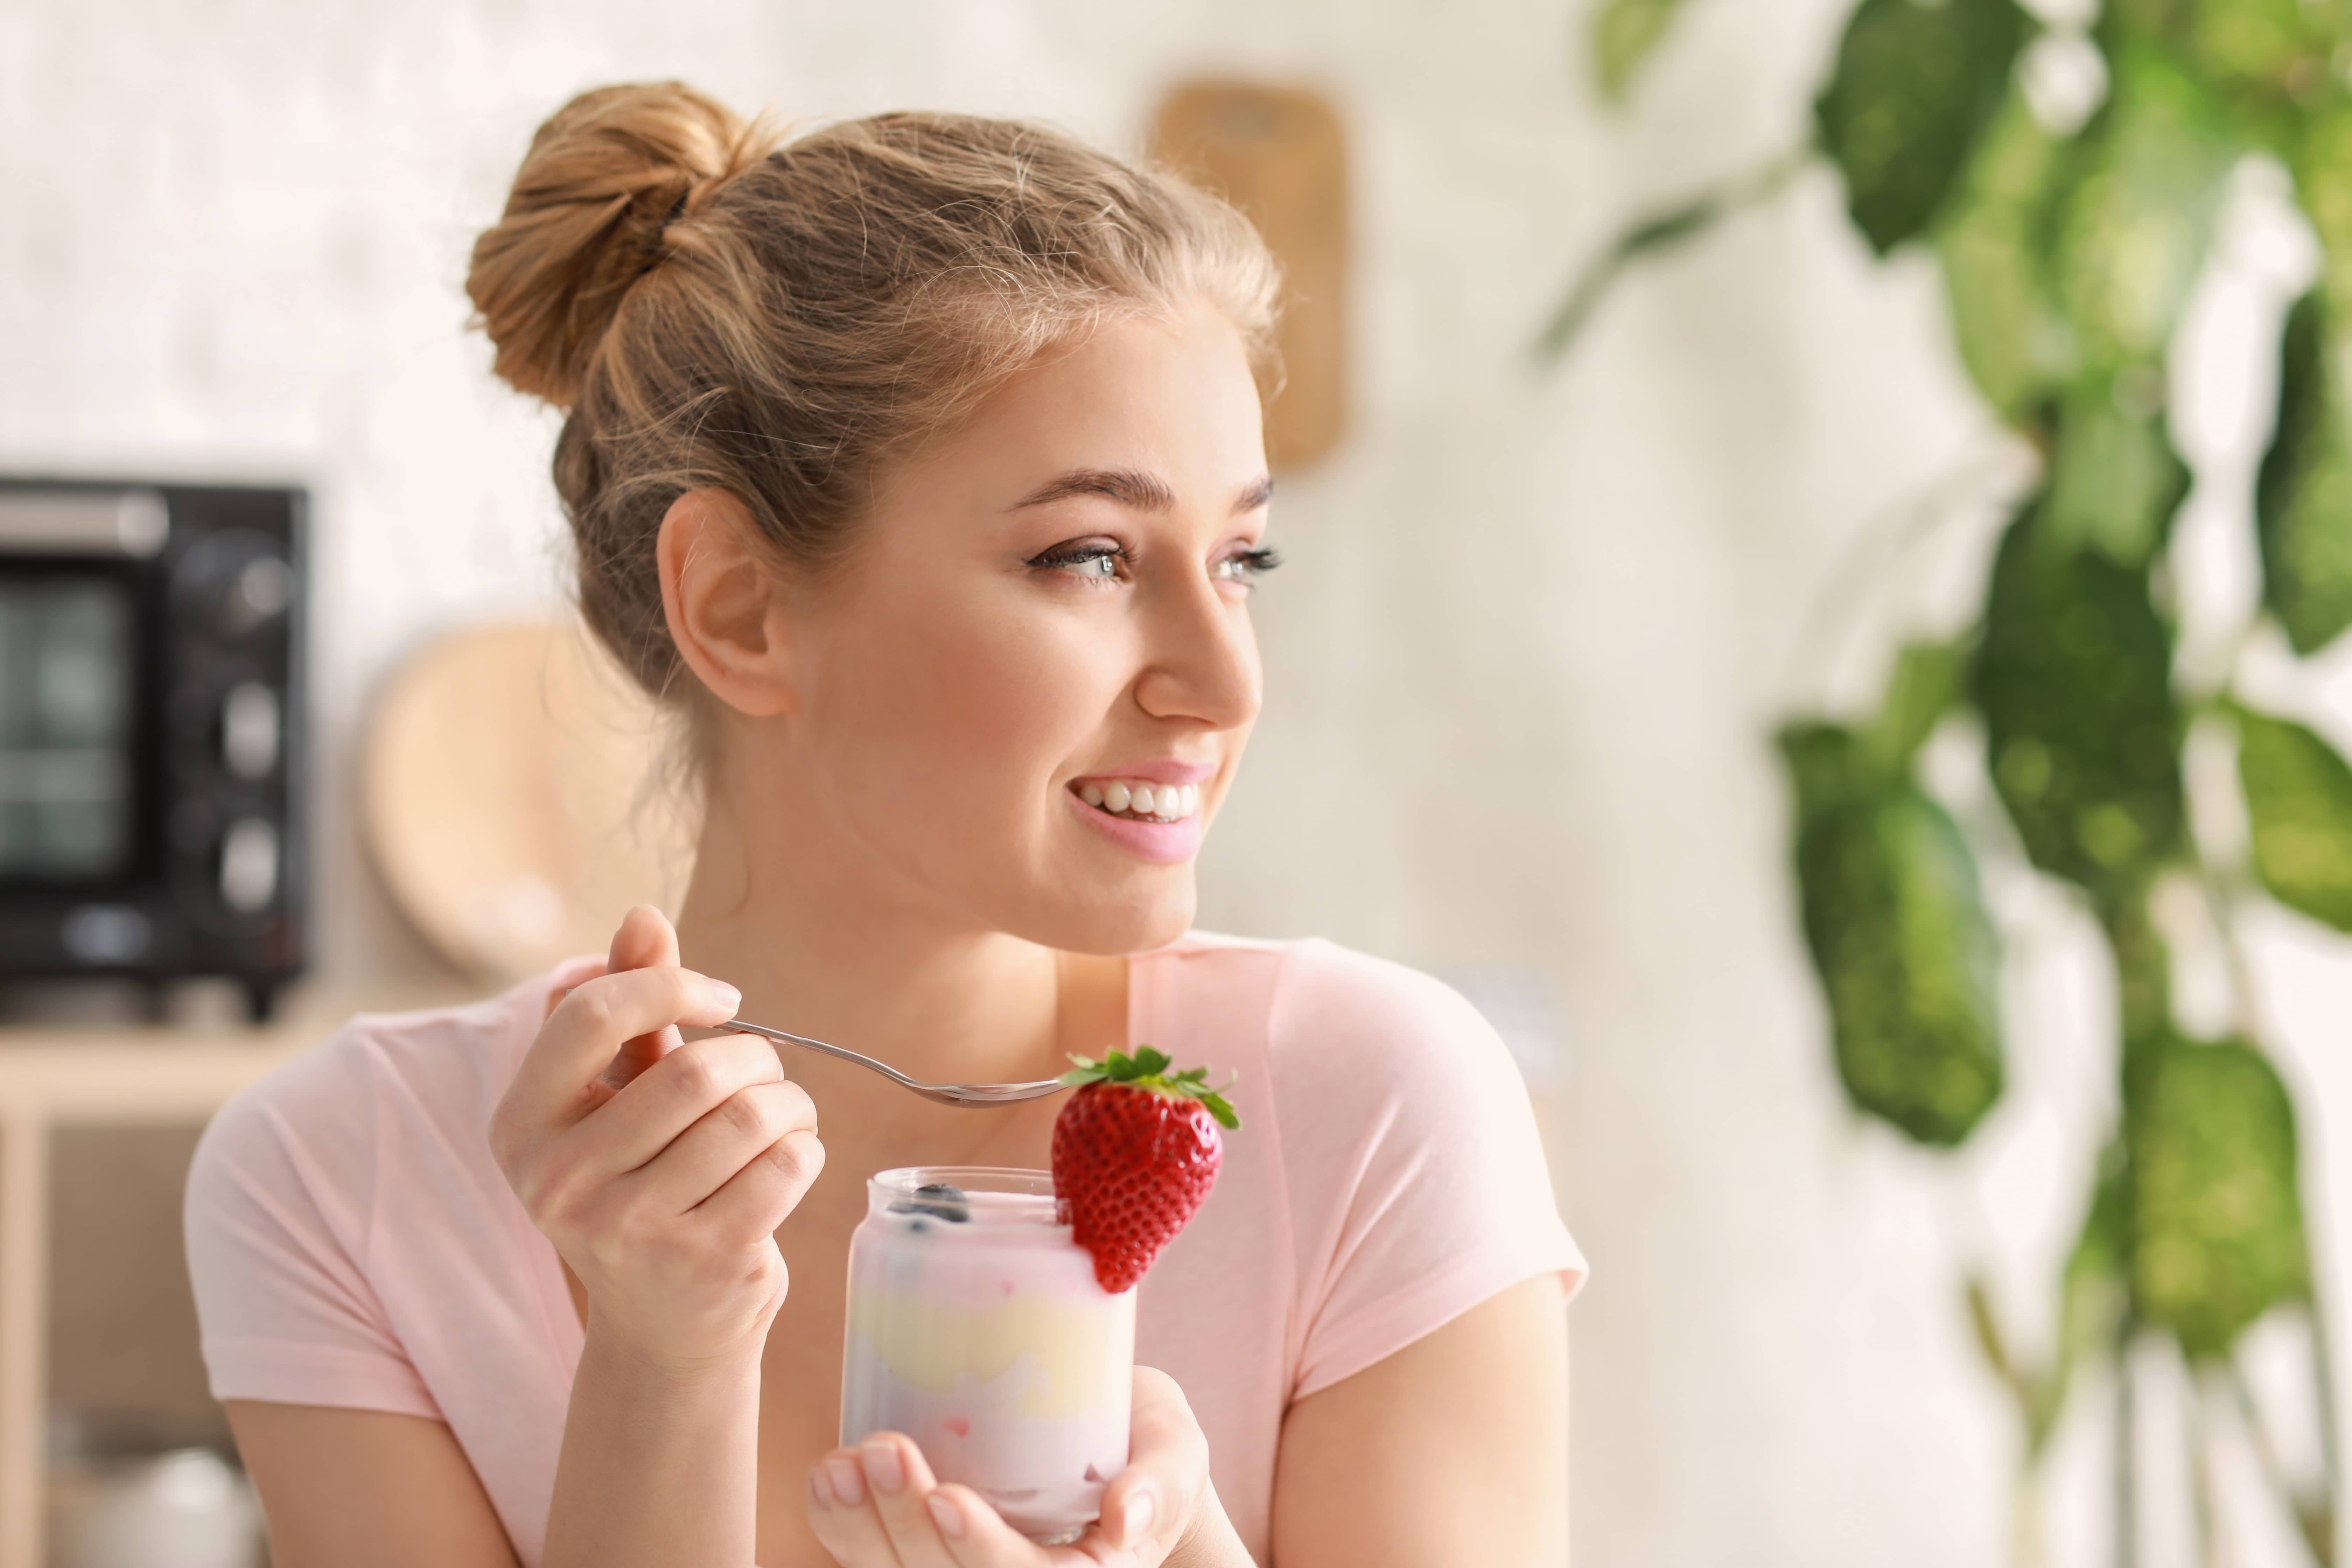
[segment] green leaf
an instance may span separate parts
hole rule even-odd
[[[2177,752],[2183,728],[2170,686],[2171,635],[2150,602],[2147,569],[2125,566],[2097,550],[2067,550],[2049,537],[2038,500],[2011,526],[1996,555],[1973,681],[1975,703],[1986,722],[1989,772],[2032,863],[2098,894],[2114,894],[2138,879],[2180,844],[2184,809]]]
[[[2129,1297],[2125,1258],[2129,1245],[2129,1195],[2126,1186],[2126,1152],[2119,1141],[2105,1152],[2090,1205],[2063,1278],[2057,1344],[2056,1396],[2045,1412],[2041,1435],[2045,1440],[2055,1422],[2065,1388],[2077,1367],[2114,1347]]]
[[[2048,261],[2055,203],[2068,190],[2066,147],[2038,122],[2020,92],[2011,91],[1988,130],[1937,240],[1957,346],[1964,363],[1987,401],[2013,426],[2028,426],[2039,403],[2073,375],[2076,359],[2072,325],[2058,303]]]
[[[1241,1123],[1226,1094],[1234,1088],[1231,1081],[1216,1089],[1208,1088],[1206,1067],[1169,1073],[1173,1059],[1153,1046],[1139,1044],[1131,1055],[1113,1047],[1100,1062],[1073,1054],[1074,1068],[1059,1076],[1056,1081],[1070,1088],[1099,1083],[1127,1085],[1160,1094],[1200,1101],[1218,1122],[1229,1129],[1237,1129]]]
[[[2242,150],[2229,121],[2198,82],[2161,53],[2137,48],[2116,65],[2108,100],[2085,133],[2084,162],[2066,202],[2056,241],[2058,289],[2087,362],[2108,368],[2159,363],[2210,247],[2229,173]]]
[[[2263,599],[2298,654],[2308,655],[2328,645],[2352,623],[2352,435],[2347,435],[2347,405],[2336,366],[2340,358],[2329,327],[2330,309],[2321,291],[2306,294],[2289,312],[2282,336],[2277,418],[2273,437],[2262,464],[2256,489],[2256,522],[2263,571]]]
[[[1817,141],[1843,174],[1852,219],[1880,256],[1926,230],[1936,217],[2005,93],[2015,58],[2027,33],[2027,18],[2012,0],[1863,0],[1847,23],[1832,76],[1814,103]]]
[[[2100,30],[2111,43],[2157,42],[2179,52],[2200,74],[2250,106],[2308,107],[2326,90],[2328,59],[2344,18],[2340,0],[2111,0],[2103,7]]]
[[[1784,725],[1775,737],[1790,781],[1797,820],[1801,829],[1865,797],[1875,797],[1900,782],[1900,774],[1890,773],[1878,759],[1878,752],[1851,728],[1829,722],[1796,721]]]
[[[1893,781],[1875,790],[1853,786],[1870,773],[1837,774],[1835,726],[1805,725],[1783,732],[1782,742],[1798,800],[1796,864],[1804,934],[1829,1005],[1838,1075],[1852,1102],[1924,1143],[1948,1147],[1965,1140],[2000,1094],[2002,1079],[1997,993],[1998,952],[1970,853],[1947,812],[1907,782]],[[1842,747],[1849,761],[1861,755],[1861,745],[1848,733]]]
[[[1961,648],[1950,643],[1912,642],[1900,649],[1885,700],[1864,737],[1879,766],[1891,776],[1906,771],[1920,746],[1958,698],[1965,685],[1966,658]]]
[[[2317,112],[2297,117],[2299,134],[2291,160],[2300,202],[2322,244],[2321,288],[2328,306],[2327,316],[2337,321],[2352,321],[2352,101],[2338,101]]]
[[[1596,75],[1604,96],[1613,102],[1622,100],[1637,70],[1659,43],[1674,19],[1682,0],[1604,0],[1593,16],[1592,45]]]
[[[2324,739],[2305,725],[2239,708],[2240,776],[2251,824],[2254,869],[2264,889],[2284,904],[2340,931],[2352,931],[2352,768]]]
[[[2168,534],[2171,520],[2189,487],[2190,474],[2169,442],[2163,414],[2161,371],[2136,364],[2109,378],[2087,378],[2068,390],[2060,407],[2052,454],[2046,526],[2053,544],[2070,552],[2094,548],[2126,568],[2145,565]]]
[[[2300,1198],[2294,1118],[2287,1091],[2264,1055],[2240,1040],[2204,1044],[2166,1036],[2152,1043],[2126,1079],[2125,1129],[2130,1185],[2130,1285],[2138,1317],[2171,1330],[2192,1359],[2222,1355],[2244,1329],[2274,1306],[2307,1296],[2310,1276]]]

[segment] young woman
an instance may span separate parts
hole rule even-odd
[[[579,961],[478,1007],[362,1019],[239,1100],[209,1130],[188,1188],[188,1241],[212,1378],[265,1502],[277,1568],[624,1564],[1000,1568],[1080,1563],[1189,1568],[1551,1568],[1566,1558],[1565,1294],[1583,1267],[1556,1213],[1523,1088],[1492,1031],[1441,984],[1330,945],[1189,935],[1199,838],[1232,782],[1261,699],[1247,597],[1271,557],[1260,416],[1275,278],[1255,236],[1213,198],[1032,126],[940,114],[889,114],[774,142],[675,84],[603,89],[567,104],[535,137],[502,219],[478,242],[470,283],[506,381],[569,411],[554,456],[589,623],[639,681],[683,710],[706,810],[680,917],[633,911],[603,961]],[[740,1014],[863,1048],[928,1081],[1024,1080],[1145,1040],[1238,1083],[1243,1119],[1212,1197],[1140,1288],[1132,1459],[1076,1547],[1034,1547],[894,1434],[836,1448],[847,1244],[875,1171],[917,1163],[1044,1167],[1058,1098],[988,1112],[934,1107],[857,1069],[709,1029]]]

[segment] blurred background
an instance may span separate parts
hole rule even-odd
[[[1988,1366],[1961,1282],[1974,1275],[2020,1361],[2051,1356],[2064,1267],[2117,1106],[2115,972],[2085,902],[2012,854],[1983,856],[1984,898],[2003,939],[2004,1092],[1957,1152],[1935,1152],[1848,1106],[1790,877],[1791,801],[1772,739],[1788,719],[1872,710],[1903,638],[1963,629],[2038,453],[1971,384],[1932,251],[1875,256],[1829,162],[1773,163],[1806,142],[1851,10],[1847,0],[1688,1],[1612,103],[1586,0],[1261,0],[1096,5],[1067,0],[402,0],[0,1],[0,469],[16,476],[299,485],[308,491],[307,700],[309,970],[263,1049],[289,1049],[343,1011],[466,994],[566,931],[568,881],[510,878],[469,911],[397,808],[371,825],[371,788],[398,790],[450,636],[562,616],[565,542],[545,470],[556,420],[495,383],[460,290],[467,258],[539,120],[584,86],[667,76],[796,119],[923,106],[1045,119],[1131,153],[1166,137],[1186,82],[1247,87],[1307,115],[1307,150],[1257,188],[1317,279],[1317,419],[1282,468],[1273,536],[1290,561],[1256,600],[1269,700],[1240,784],[1202,860],[1203,926],[1258,935],[1318,934],[1440,973],[1486,1009],[1517,1052],[1541,1111],[1562,1205],[1596,1272],[1573,1309],[1575,1550],[1610,1568],[2114,1563],[2269,1563],[2311,1561],[2246,1425],[2214,1416],[2208,1467],[2189,1463],[2200,1369],[2144,1343],[2133,1531],[2118,1532],[2113,1372],[2084,1371],[2025,1488],[2021,1404]],[[232,1477],[190,1457],[223,1436],[204,1398],[176,1246],[176,1190],[207,1089],[243,1071],[232,1005],[176,994],[161,1037],[114,1000],[52,993],[0,1034],[0,1131],[18,1144],[0,1278],[0,1372],[39,1390],[50,1561],[213,1563],[184,1529],[175,1553],[89,1522],[110,1478],[133,1476],[148,1513],[237,1522]],[[2262,577],[2248,520],[2272,418],[2280,319],[2319,265],[2276,159],[2232,173],[2170,357],[2171,439],[2195,472],[2166,569],[2198,628],[2252,616]],[[2271,1055],[2294,1091],[2318,1298],[2342,1303],[2352,1175],[2335,1128],[2352,1105],[2352,942],[2267,905],[2238,924]],[[1632,225],[1764,169],[1769,191],[1622,272],[1559,354],[1537,346],[1573,281]],[[2352,670],[2340,649],[2300,660],[2266,627],[2228,650],[2268,705],[2352,736]],[[2322,1464],[2305,1340],[2264,1319],[2240,1347],[2293,1477]],[[1961,714],[1927,742],[1922,776],[1964,822],[1992,813],[1979,731]],[[2076,13],[2051,15],[2076,50],[2027,55],[2062,119],[2105,90]],[[73,1064],[156,1085],[150,1050],[208,1065],[119,1127]],[[550,742],[641,757],[651,732],[615,720]],[[2184,1020],[2212,1013],[2210,968],[2185,957],[2173,974]],[[613,863],[659,867],[658,830],[634,827]],[[554,668],[528,644],[500,668]]]

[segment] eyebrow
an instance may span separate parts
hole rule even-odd
[[[1156,476],[1137,470],[1085,468],[1069,471],[1044,483],[1008,510],[1021,510],[1081,496],[1100,496],[1137,510],[1163,511],[1174,509],[1176,499],[1171,488]],[[1237,515],[1266,505],[1272,494],[1272,478],[1263,475],[1241,490],[1231,510]]]

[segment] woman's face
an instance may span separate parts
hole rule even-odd
[[[1205,304],[1172,322],[1120,320],[1024,372],[957,430],[881,478],[873,513],[846,571],[799,595],[790,619],[793,706],[779,721],[780,763],[798,773],[794,793],[862,864],[950,923],[1013,933],[1071,952],[1123,952],[1171,941],[1190,924],[1195,902],[1193,862],[1205,826],[1228,789],[1261,700],[1261,670],[1248,609],[1251,576],[1264,566],[1268,489],[1258,395],[1238,333]]]

